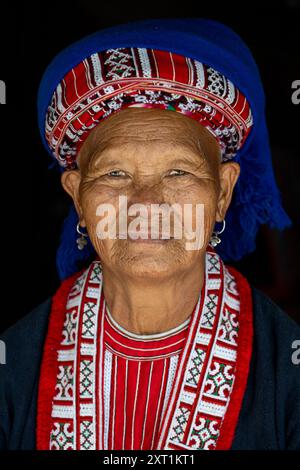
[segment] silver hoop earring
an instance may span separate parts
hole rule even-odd
[[[76,239],[77,247],[79,250],[83,250],[84,248],[87,244],[88,243],[86,238],[88,237],[88,234],[80,231],[80,225],[78,221],[76,229],[78,231],[76,232],[80,234],[80,237]]]
[[[213,247],[215,247],[219,244],[221,243],[221,238],[219,238],[219,235],[224,232],[226,225],[225,219],[221,222],[223,222],[223,226],[221,230],[219,231],[213,231],[210,241],[210,245]]]

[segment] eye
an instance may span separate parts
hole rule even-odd
[[[184,171],[179,169],[173,169],[169,172],[168,176],[182,176],[187,174],[188,173]]]
[[[107,176],[118,178],[116,177],[122,177],[126,176],[126,173],[124,171],[120,170],[113,170],[109,172],[108,171]]]

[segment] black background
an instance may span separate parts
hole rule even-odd
[[[7,104],[0,106],[1,206],[1,222],[0,267],[2,277],[0,331],[12,324],[55,291],[59,284],[55,264],[55,254],[59,239],[60,228],[68,208],[69,200],[60,187],[60,177],[57,171],[48,169],[51,160],[41,143],[37,127],[36,98],[39,82],[46,67],[55,54],[69,44],[98,29],[133,20],[164,17],[202,17],[214,19],[225,23],[236,31],[250,47],[259,66],[267,98],[267,116],[276,176],[285,208],[293,222],[293,227],[281,234],[265,227],[260,230],[257,242],[257,250],[235,266],[257,287],[264,291],[290,315],[300,322],[299,248],[300,232],[300,188],[299,177],[300,105],[294,105],[291,100],[293,80],[300,80],[300,1],[288,0],[277,2],[249,1],[231,2],[203,1],[170,3],[144,1],[136,5],[126,2],[119,3],[90,0],[86,2],[78,0],[72,2],[55,0],[44,2],[31,2],[20,6],[15,3],[1,4],[0,35],[0,79],[5,80],[7,89]]]

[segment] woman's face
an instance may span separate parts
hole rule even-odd
[[[67,192],[73,197],[79,216],[81,226],[86,226],[91,241],[102,262],[110,269],[125,272],[130,275],[151,277],[170,276],[193,267],[203,257],[216,221],[221,221],[224,217],[231,198],[233,188],[239,174],[239,165],[233,162],[221,164],[220,149],[214,137],[196,121],[179,113],[157,109],[132,108],[115,113],[97,126],[91,133],[78,154],[78,170],[65,172],[62,176],[62,183]],[[108,237],[107,230],[108,214],[116,216],[114,229]],[[166,204],[166,212],[153,217],[154,205]],[[124,231],[128,238],[119,238]],[[194,239],[190,240],[191,231],[195,234]],[[140,230],[140,238],[132,239],[137,236]],[[155,224],[156,232],[151,234]],[[108,207],[112,208],[111,212],[106,211]]]

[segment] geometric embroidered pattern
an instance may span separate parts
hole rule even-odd
[[[73,386],[73,369],[71,365],[67,365],[65,364],[59,366],[59,372],[57,376],[58,382],[57,380],[56,389],[57,393],[55,396],[56,399],[65,400],[71,400],[72,398]]]
[[[50,436],[50,448],[65,450],[71,448],[75,449],[92,450],[96,448],[96,433],[94,420],[96,407],[95,384],[96,380],[95,367],[95,354],[98,338],[96,333],[100,307],[101,289],[101,267],[96,260],[90,266],[75,283],[70,292],[67,303],[66,318],[62,334],[61,348],[58,352],[58,368],[56,393],[53,399],[52,412],[52,430]],[[83,290],[86,291],[85,299],[81,299]],[[96,288],[98,296],[92,294]],[[68,401],[66,394],[68,390]]]
[[[162,417],[156,449],[198,450],[212,449],[216,447],[235,381],[239,327],[240,299],[235,279],[227,270],[221,259],[209,246],[206,255],[206,269],[203,287],[189,324],[188,336],[178,361],[175,377],[166,408]],[[52,402],[51,429],[48,448],[60,450],[72,449],[85,450],[103,449],[105,445],[107,424],[104,420],[104,412],[103,407],[109,400],[110,389],[104,389],[104,344],[103,340],[105,303],[102,287],[102,270],[100,262],[96,259],[75,283],[68,296],[60,347],[57,353],[57,364],[56,387]],[[124,66],[122,73],[129,73]],[[116,67],[112,73],[119,73]]]
[[[197,387],[203,363],[205,356],[205,352],[202,348],[197,348],[193,351],[191,360],[192,362],[192,366],[188,371],[186,380],[188,385],[192,386]]]
[[[184,434],[189,417],[190,413],[190,410],[183,407],[179,407],[178,412],[178,413],[175,417],[175,425],[172,430],[172,439],[174,442],[178,442],[180,443],[184,435]]]
[[[204,327],[212,329],[211,328],[213,327],[215,315],[216,315],[217,302],[218,298],[217,294],[213,293],[209,293],[211,294],[208,294],[208,301],[204,307],[203,314],[201,321],[201,325]]]
[[[218,434],[217,427],[218,429],[219,421],[208,417],[203,417],[199,415],[197,418],[194,429],[191,435],[191,440],[190,442],[193,448],[197,448],[199,450],[211,450],[215,448],[217,440]]]
[[[128,107],[152,107],[175,111],[192,117],[211,132],[219,142],[223,161],[233,158],[244,142],[251,129],[253,122],[250,106],[244,95],[236,88],[232,82],[212,68],[196,60],[170,52],[153,49],[121,47],[92,54],[69,71],[56,87],[47,111],[45,133],[49,147],[61,166],[67,169],[75,168],[78,150],[93,128],[102,120],[114,113]]]
[[[92,397],[93,385],[93,376],[94,378],[93,369],[93,361],[89,360],[83,360],[80,364],[80,396],[84,398],[90,398]]]
[[[90,421],[81,421],[80,428],[80,440],[81,448],[85,450],[89,450],[92,448],[93,444],[91,439],[93,435],[92,429],[93,425],[94,424]]]
[[[158,449],[186,449],[203,450],[215,448],[220,434],[220,428],[227,410],[234,383],[237,353],[240,302],[234,277],[227,275],[227,269],[220,258],[214,251],[209,249],[206,255],[206,273],[204,289],[203,302],[193,320],[190,333],[193,343],[191,353],[181,357],[182,368],[179,372],[173,393],[174,401],[170,403],[169,412],[165,417],[165,425],[162,431]],[[173,408],[180,411],[172,413]]]
[[[83,322],[83,326],[82,335],[87,338],[91,338],[94,336],[95,332],[94,332],[96,316],[96,304],[92,302],[87,302],[84,308]]]
[[[56,422],[51,433],[50,443],[50,450],[73,450],[73,434],[72,425],[69,423],[60,422]]]

